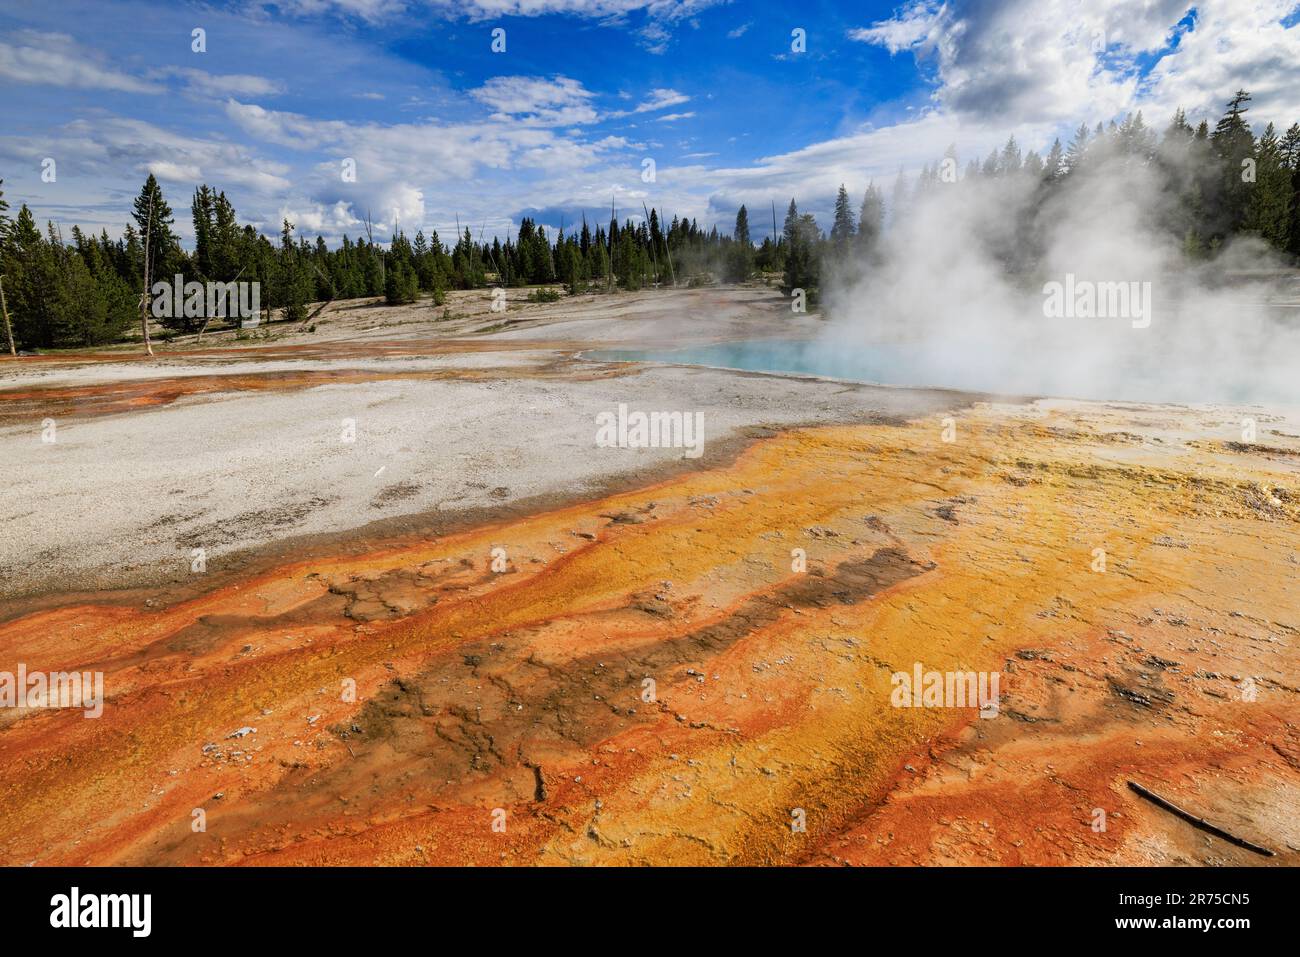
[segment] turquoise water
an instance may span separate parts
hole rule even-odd
[[[1251,363],[1219,361],[1213,352],[1192,341],[1179,340],[1181,355],[1171,355],[1167,339],[1130,339],[1106,353],[1090,352],[1061,343],[1017,344],[1007,342],[994,351],[972,343],[940,342],[831,344],[823,341],[761,339],[716,343],[669,349],[609,349],[584,353],[587,358],[606,361],[652,361],[772,373],[801,374],[892,386],[941,388],[1010,396],[1037,396],[1191,404],[1204,403],[1278,402],[1291,406],[1300,405],[1300,394],[1290,374],[1279,377],[1275,364],[1267,360]]]
[[[896,347],[880,347],[854,354],[846,352],[830,353],[811,342],[795,340],[746,340],[664,350],[604,350],[585,353],[588,358],[610,361],[654,361],[713,366],[751,371],[790,373],[870,381],[887,382],[891,368],[897,369],[904,358]]]
[[[899,345],[866,345],[849,349],[829,347],[823,343],[799,340],[763,339],[717,343],[673,349],[611,349],[584,353],[587,358],[606,361],[650,361],[719,367],[746,371],[810,375],[889,385],[955,388],[978,391],[996,391],[997,385],[977,369],[938,369],[929,364],[918,364],[915,351]]]

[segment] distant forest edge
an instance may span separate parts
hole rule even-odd
[[[311,302],[383,296],[394,305],[427,297],[441,305],[445,290],[561,283],[570,294],[613,288],[635,290],[648,285],[745,281],[756,273],[781,274],[783,289],[802,288],[812,295],[839,270],[885,268],[874,252],[885,230],[886,202],[881,190],[870,183],[857,210],[841,185],[829,232],[790,200],[780,234],[752,243],[748,208],[741,206],[730,236],[675,216],[665,229],[658,211],[593,228],[584,220],[552,241],[544,227],[525,217],[512,239],[477,242],[468,226],[449,249],[435,232],[393,235],[386,250],[370,238],[343,238],[338,248],[297,235],[295,225],[284,220],[278,245],[249,224],[241,227],[226,194],[202,184],[190,202],[196,246],[187,252],[172,231],[174,217],[152,173],[133,204],[132,219],[119,240],[86,235],[73,225],[69,244],[51,221],[42,236],[27,205],[10,218],[0,179],[0,281],[13,341],[21,350],[118,342],[140,327],[147,256],[150,284],[181,274],[186,281],[259,282],[266,319],[304,320]],[[981,162],[972,159],[959,177],[955,148],[911,183],[901,171],[890,198],[891,223],[907,216],[910,202],[936,190],[988,180],[1013,180],[1029,199],[1013,242],[1002,239],[992,251],[1010,273],[1027,273],[1037,259],[1035,218],[1067,180],[1103,163],[1137,163],[1155,172],[1166,196],[1158,224],[1191,260],[1211,260],[1237,236],[1257,237],[1290,262],[1300,256],[1300,122],[1279,137],[1271,122],[1257,139],[1245,117],[1251,96],[1239,90],[1213,130],[1205,120],[1193,128],[1180,109],[1161,137],[1146,125],[1140,112],[1117,124],[1081,125],[1066,148],[1057,140],[1045,154],[1023,153],[1013,138]],[[160,320],[171,333],[195,332],[202,321],[180,316]]]

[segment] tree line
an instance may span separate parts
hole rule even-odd
[[[911,182],[901,170],[887,204],[882,190],[871,182],[857,205],[841,185],[827,233],[791,199],[779,229],[754,244],[747,206],[740,206],[730,235],[674,215],[666,227],[658,210],[592,227],[584,215],[567,233],[562,225],[553,239],[531,216],[522,219],[513,237],[485,242],[466,227],[449,247],[436,232],[392,235],[386,248],[373,240],[368,220],[363,238],[344,236],[334,250],[318,235],[312,243],[285,219],[277,242],[239,220],[225,193],[201,184],[190,199],[195,248],[184,249],[174,231],[175,216],[153,174],[146,177],[122,237],[90,236],[74,225],[67,238],[53,222],[41,231],[25,203],[11,218],[0,179],[0,292],[13,345],[23,349],[95,345],[118,341],[139,325],[148,301],[145,284],[182,275],[186,281],[259,282],[265,319],[304,320],[312,303],[376,296],[396,304],[426,297],[441,305],[448,289],[560,284],[572,295],[590,290],[749,280],[755,273],[780,274],[783,290],[804,289],[811,297],[835,270],[869,268],[888,220],[896,224],[916,198],[955,183],[1007,178],[1028,187],[1034,200],[1025,215],[1027,224],[1070,179],[1108,162],[1137,163],[1155,172],[1169,201],[1162,206],[1160,227],[1177,240],[1188,259],[1212,259],[1234,236],[1255,235],[1285,257],[1300,257],[1300,123],[1279,136],[1271,122],[1257,139],[1245,117],[1251,96],[1239,90],[1216,125],[1191,126],[1181,108],[1161,136],[1147,126],[1140,112],[1115,123],[1079,126],[1066,147],[1057,139],[1045,153],[1023,153],[1014,138],[959,174],[955,147]],[[1033,228],[999,236],[997,253],[1009,270],[1030,269],[1038,254]],[[182,315],[160,320],[169,333],[195,332],[204,320]]]
[[[318,235],[312,243],[285,219],[276,243],[249,224],[241,225],[226,194],[204,183],[191,196],[194,249],[183,248],[175,232],[175,215],[155,177],[150,173],[133,203],[131,219],[119,238],[88,235],[74,225],[67,238],[52,221],[42,233],[25,203],[11,219],[0,179],[0,270],[15,341],[21,349],[98,345],[118,340],[140,326],[147,268],[150,285],[180,275],[188,282],[259,282],[265,319],[303,320],[313,302],[383,296],[390,303],[412,302],[424,296],[441,305],[448,289],[561,284],[571,293],[617,287],[628,290],[673,282],[699,282],[719,271],[716,263],[744,260],[743,276],[734,269],[727,276],[741,279],[771,256],[769,240],[754,258],[746,238],[744,257],[727,256],[734,239],[675,215],[665,230],[657,210],[650,208],[648,218],[591,226],[583,215],[576,229],[550,237],[545,227],[525,216],[512,238],[477,241],[467,226],[449,247],[435,230],[410,237],[399,231],[384,247],[373,240],[368,222],[365,237],[344,236],[334,250]],[[171,333],[195,333],[205,319],[176,314],[158,320]]]

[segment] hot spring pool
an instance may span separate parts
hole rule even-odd
[[[929,386],[935,383],[899,381],[899,371],[913,365],[898,346],[881,346],[854,352],[833,352],[816,343],[800,340],[767,339],[717,343],[674,349],[655,350],[613,349],[583,353],[586,358],[607,361],[649,361],[708,366],[758,372],[802,374],[885,384]]]
[[[954,343],[946,347],[913,343],[834,345],[814,340],[758,339],[661,349],[608,349],[585,352],[584,358],[601,361],[649,361],[781,374],[800,374],[891,386],[950,389],[1010,396],[1023,395],[1186,404],[1243,403],[1279,403],[1291,407],[1300,406],[1300,392],[1289,379],[1262,373],[1274,370],[1215,362],[1212,354],[1177,360],[1155,338],[1129,350],[1115,349],[1104,355],[1088,354],[1058,343],[992,350]]]

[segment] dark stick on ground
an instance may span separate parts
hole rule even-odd
[[[1237,836],[1183,809],[1133,781],[1127,781],[1128,787],[1136,793],[1162,808],[1171,812],[1194,826],[1217,836],[1235,845],[1268,857],[1275,856],[1275,852]]]

